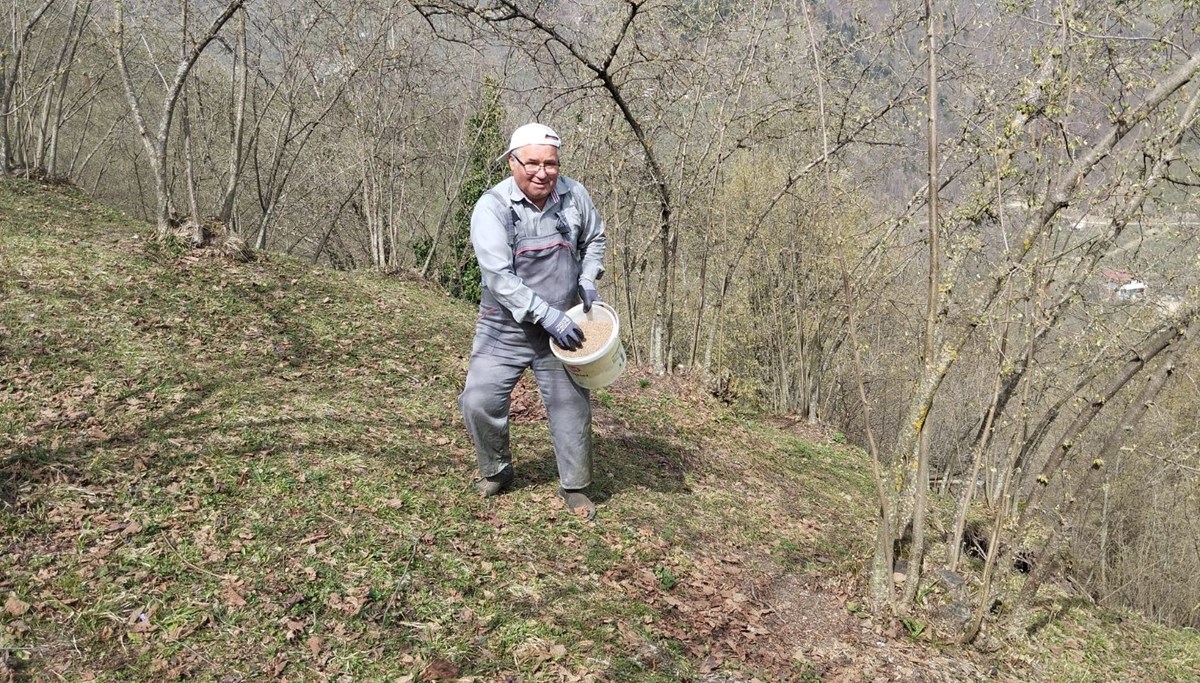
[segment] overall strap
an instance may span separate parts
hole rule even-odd
[[[507,244],[511,249],[515,247],[516,241],[516,227],[520,219],[514,207],[502,193],[494,188],[490,188],[487,192],[497,198],[508,210],[505,222]],[[565,188],[562,194],[562,203],[557,228],[564,238],[569,237],[569,227],[565,223],[562,217],[564,211],[574,202],[574,194]]]
[[[570,235],[570,227],[566,222],[565,217],[567,210],[573,201],[573,193],[564,187],[561,196],[562,205],[559,210],[557,224],[557,230],[564,239],[569,239]]]
[[[486,192],[498,198],[508,210],[505,222],[506,235],[507,243],[510,249],[514,248],[516,241],[516,225],[520,219],[515,209],[503,195],[502,193],[493,188]]]

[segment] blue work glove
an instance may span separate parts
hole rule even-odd
[[[582,302],[584,312],[590,312],[592,305],[596,302],[601,300],[598,291],[592,286],[580,284],[580,295]]]
[[[541,324],[556,342],[558,346],[566,350],[575,350],[581,347],[584,339],[583,331],[571,318],[561,311],[551,307],[546,315],[542,320]]]

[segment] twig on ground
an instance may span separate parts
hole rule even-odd
[[[385,624],[391,607],[403,587],[398,584],[407,577],[415,560],[420,539],[418,538],[412,542],[409,555],[400,574],[396,580],[397,587],[389,598],[385,606],[381,620]]]
[[[233,577],[228,574],[218,574],[195,564],[182,555],[178,548],[174,544],[170,538],[164,535],[164,543],[169,547],[179,560],[189,567],[197,571],[217,579],[224,581],[228,580]]]

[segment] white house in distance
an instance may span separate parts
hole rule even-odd
[[[1133,301],[1142,299],[1146,295],[1147,289],[1146,283],[1129,272],[1110,268],[1106,268],[1101,271],[1103,296],[1107,300],[1116,299],[1120,301]]]
[[[1145,283],[1140,280],[1134,279],[1118,288],[1117,293],[1118,300],[1136,300],[1141,298],[1145,295],[1146,289]]]

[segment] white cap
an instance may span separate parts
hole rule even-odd
[[[536,123],[529,123],[519,127],[512,133],[509,145],[505,152],[497,160],[502,160],[517,149],[529,145],[548,145],[558,148],[562,143],[556,132],[547,126]]]

